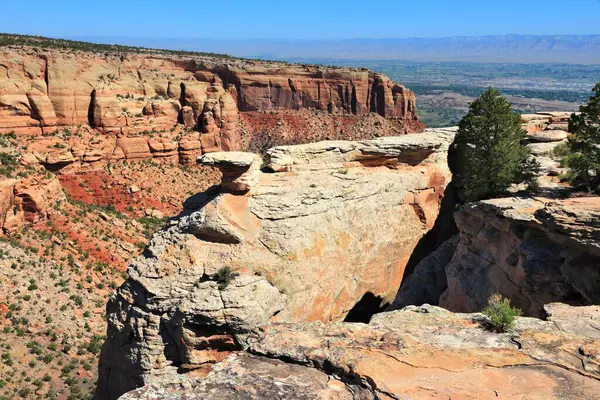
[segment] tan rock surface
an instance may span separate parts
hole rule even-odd
[[[568,132],[562,130],[553,129],[531,133],[527,137],[534,142],[560,142],[564,140],[569,136]]]
[[[197,160],[201,164],[216,167],[222,172],[222,180],[220,187],[223,192],[236,193],[243,193],[249,191],[259,183],[260,169],[262,165],[262,159],[258,156],[252,153],[236,152],[218,152],[206,154]]]
[[[162,386],[148,387],[124,396],[123,400],[166,398],[181,399],[222,398],[210,388],[222,388],[227,398],[242,399],[272,398],[278,387],[287,394],[286,398],[313,399],[347,398],[349,392],[362,399],[498,399],[600,399],[600,365],[597,356],[600,344],[598,329],[600,314],[598,307],[576,308],[553,303],[546,308],[551,316],[550,322],[520,317],[512,334],[491,333],[482,328],[486,320],[481,314],[455,314],[433,306],[409,307],[400,311],[379,314],[368,324],[274,324],[247,336],[244,342],[248,353],[230,356],[204,378],[187,377],[187,390]],[[324,377],[318,373],[328,373],[331,384],[324,388]],[[294,377],[303,377],[298,380],[286,375],[290,368],[295,368]],[[272,371],[272,376],[265,377],[267,371]],[[339,389],[332,394],[332,387]]]
[[[55,202],[59,200],[65,200],[65,196],[59,180],[54,175],[50,178],[33,177],[21,180],[15,185],[15,195],[18,208],[23,211],[25,220],[29,222],[35,222],[45,217],[45,215]]]
[[[259,324],[274,321],[296,322],[342,320],[356,304],[373,296],[377,305],[392,301],[402,279],[405,266],[416,244],[433,225],[450,174],[446,165],[447,149],[453,138],[453,132],[433,130],[425,133],[353,143],[328,142],[271,149],[271,162],[281,153],[293,168],[291,172],[259,173],[257,185],[244,194],[210,193],[203,208],[173,222],[170,228],[155,236],[143,257],[131,264],[128,281],[109,303],[109,341],[102,356],[99,392],[111,398],[160,375],[173,375],[185,346],[165,349],[160,326],[173,327],[174,343],[180,343],[181,326],[195,333],[198,338],[239,333]],[[218,290],[222,267],[229,267],[236,273],[228,287]],[[205,156],[205,161],[215,166],[234,165],[235,161],[222,159],[227,153]],[[239,166],[256,165],[255,156],[239,156]],[[145,330],[143,337],[129,335],[143,325]],[[139,364],[140,350],[145,361]],[[124,369],[135,371],[125,376]]]

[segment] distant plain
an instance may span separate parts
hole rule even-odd
[[[541,111],[577,111],[580,105],[590,97],[592,88],[600,79],[600,65],[588,65],[545,63],[532,64],[459,62],[445,61],[355,60],[297,58],[288,60],[294,62],[345,66],[364,67],[386,74],[394,80],[407,86],[417,94],[419,116],[426,125],[432,127],[455,125],[467,111],[470,102],[488,87],[496,87],[512,102],[514,110],[521,113],[531,113]]]

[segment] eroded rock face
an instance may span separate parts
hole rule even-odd
[[[49,177],[32,176],[21,180],[11,179],[5,179],[0,181],[0,228],[5,232],[15,232],[24,225],[28,223],[34,223],[44,219],[50,209],[56,201],[65,200],[66,198],[59,181],[56,177]]]
[[[115,398],[126,391],[162,379],[177,379],[177,371],[217,361],[240,346],[240,340],[257,326],[272,322],[340,321],[362,300],[371,298],[380,306],[392,300],[401,282],[406,264],[415,246],[435,222],[445,186],[451,178],[445,158],[454,133],[447,130],[432,130],[424,133],[359,142],[330,142],[274,148],[268,152],[267,168],[282,172],[256,174],[242,190],[226,190],[208,194],[203,207],[173,221],[170,227],[155,236],[141,258],[132,263],[127,281],[111,299],[107,308],[108,338],[101,357],[98,398]],[[238,162],[218,153],[200,160],[223,169],[252,169],[256,156],[241,156]]]
[[[394,307],[410,304],[421,304],[428,301],[438,303],[430,297],[415,290],[411,282],[420,281],[422,276],[435,277],[434,282],[447,282],[447,289],[439,298],[439,305],[454,311],[471,312],[481,310],[492,293],[499,292],[529,316],[544,316],[543,304],[558,301],[576,305],[599,304],[600,294],[597,289],[600,284],[600,272],[597,268],[600,262],[600,198],[594,197],[562,200],[515,198],[494,199],[465,205],[454,216],[460,232],[458,244],[451,258],[446,253],[447,247],[443,247],[416,267],[414,276],[406,280],[400,291]],[[445,263],[445,269],[433,260]]]
[[[568,138],[569,133],[563,130],[550,129],[548,130],[540,131],[529,134],[528,137],[531,140],[535,142],[542,142],[540,143],[549,142],[561,142]]]
[[[297,364],[283,362],[277,359],[243,354],[236,354],[214,367],[213,372],[202,381],[148,386],[120,397],[121,400],[145,399],[149,400],[164,399],[273,399],[281,398],[290,399],[321,399],[350,400],[355,399],[354,393],[363,393],[368,396],[367,391],[356,385],[349,388],[340,380],[316,369]]]
[[[240,150],[257,141],[259,147],[269,140],[259,136],[267,134],[261,121],[252,126],[253,117],[249,117],[242,123],[240,113],[320,110],[331,115],[366,116],[370,113],[395,121],[398,129],[405,132],[421,131],[423,127],[417,120],[415,94],[405,87],[390,80],[385,76],[365,69],[314,67],[256,61],[193,56],[186,57],[159,53],[107,54],[70,51],[2,47],[0,51],[0,134],[14,131],[17,135],[50,136],[66,128],[83,127],[93,130],[94,136],[108,136],[107,143],[82,143],[97,156],[111,159],[148,157],[177,158],[178,142],[181,160],[185,162],[207,152]],[[78,151],[67,146],[61,152],[51,151],[54,158],[43,160],[48,164],[61,166],[76,162],[87,162]],[[301,127],[290,126],[278,141],[286,141],[286,136],[293,135],[292,143],[304,142]],[[182,127],[199,132],[197,139],[182,139]],[[151,143],[150,134],[169,142],[166,149]],[[343,136],[347,126],[343,124],[331,128],[332,134]],[[113,136],[119,136],[116,150]]]
[[[220,185],[221,192],[240,193],[246,193],[258,184],[262,160],[259,156],[251,153],[237,152],[220,152],[216,153],[212,153],[202,156],[199,160],[200,164],[216,167],[222,171],[222,181]]]
[[[230,356],[204,377],[188,376],[182,385],[159,385],[146,387],[123,396],[122,400],[185,399],[248,399],[275,398],[274,393],[281,393],[283,397],[293,399],[436,399],[440,398],[509,399],[600,399],[600,364],[598,356],[600,349],[600,310],[597,306],[576,308],[560,304],[550,304],[546,308],[551,320],[545,321],[528,318],[518,318],[514,332],[507,334],[492,333],[482,328],[486,320],[481,314],[455,314],[434,306],[408,307],[399,311],[377,314],[369,325],[348,323],[274,324],[247,335],[244,342],[246,352]]]

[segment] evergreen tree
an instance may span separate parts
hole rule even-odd
[[[497,90],[490,88],[471,104],[468,114],[460,121],[458,132],[455,139],[456,170],[458,186],[462,201],[474,201],[495,196],[505,191],[512,183],[531,182],[539,170],[539,165],[531,159],[529,149],[520,142],[527,137],[522,129],[519,115],[513,112],[511,105]]]
[[[595,95],[591,97],[588,103],[581,106],[579,115],[573,114],[570,119],[569,124],[569,130],[572,134],[568,141],[569,147],[572,153],[569,157],[569,166],[574,174],[587,186],[589,190],[598,190],[600,186],[600,81],[594,88]]]

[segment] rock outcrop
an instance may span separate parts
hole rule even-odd
[[[212,57],[204,55],[179,55],[158,52],[138,53],[100,53],[24,47],[1,47],[0,52],[0,133],[14,132],[18,135],[49,136],[68,130],[69,134],[87,128],[94,133],[92,143],[63,144],[60,151],[53,151],[54,158],[44,160],[47,164],[62,165],[102,157],[108,159],[151,157],[178,157],[185,163],[204,152],[240,150],[252,143],[261,148],[266,142],[260,121],[254,126],[252,113],[319,110],[336,116],[361,117],[374,114],[393,121],[405,132],[422,131],[422,125],[418,122],[414,92],[382,75],[365,69],[323,67]],[[303,142],[301,127],[291,126],[295,144]],[[341,124],[332,131],[334,135],[344,136],[346,127]],[[249,117],[241,120],[240,113],[249,113]],[[363,134],[368,139],[376,134]],[[115,146],[115,135],[119,138]]]
[[[554,399],[567,400],[600,398],[600,307],[573,308],[559,303],[545,306],[550,319],[545,321],[528,318],[518,318],[514,332],[507,334],[492,333],[484,329],[486,318],[480,314],[454,314],[441,308],[430,306],[413,307],[376,315],[369,325],[344,323],[278,324],[264,327],[246,336],[243,342],[246,351],[230,356],[208,373],[192,375],[179,384],[149,386],[124,395],[121,400],[188,399],[253,399],[276,398],[303,399],[497,399]]]
[[[527,145],[536,159],[540,164],[542,174],[556,176],[566,172],[561,166],[560,160],[555,159],[554,151],[557,146],[565,144],[570,133],[568,131],[568,123],[570,116],[574,113],[568,112],[540,112],[535,114],[525,114],[521,115],[522,127],[527,133]]]
[[[559,136],[564,136],[568,130],[568,121],[573,112],[540,112],[533,114],[522,114],[521,117],[522,127],[528,134],[533,141],[547,142],[550,141],[559,141],[565,138],[560,139]],[[559,133],[554,132],[554,136],[552,137],[553,132],[551,131],[563,132]]]
[[[506,198],[489,200],[465,205],[454,215],[460,234],[456,249],[451,255],[453,244],[448,243],[418,265],[415,269],[413,276],[406,280],[391,308],[395,309],[410,304],[434,303],[450,310],[462,312],[473,312],[481,310],[491,294],[498,292],[508,298],[528,316],[544,316],[543,305],[552,302],[562,302],[574,305],[600,304],[600,272],[597,268],[600,262],[600,198],[594,197],[558,200],[539,198]],[[429,278],[429,287],[441,282],[430,291],[418,291],[424,276]],[[447,286],[439,298],[435,300],[445,282]]]
[[[66,198],[59,181],[55,176],[49,177],[31,176],[31,177],[19,180],[13,179],[5,179],[0,181],[0,227],[4,233],[9,232],[14,232],[27,223],[34,223],[44,219],[51,206],[57,201],[65,200]]]
[[[203,156],[199,162],[220,168],[225,173],[221,188],[205,194],[202,208],[183,215],[154,237],[142,257],[131,264],[127,281],[110,300],[107,307],[108,333],[100,364],[98,399],[113,399],[125,392],[152,382],[177,379],[178,373],[221,360],[241,345],[240,339],[258,326],[274,322],[339,321],[367,302],[375,310],[392,300],[403,278],[404,269],[415,246],[435,222],[445,187],[451,178],[446,159],[448,148],[453,139],[453,130],[431,130],[423,133],[358,142],[331,141],[304,145],[276,147],[267,152],[266,168],[274,173],[259,172],[260,159],[253,154],[216,153]]]

